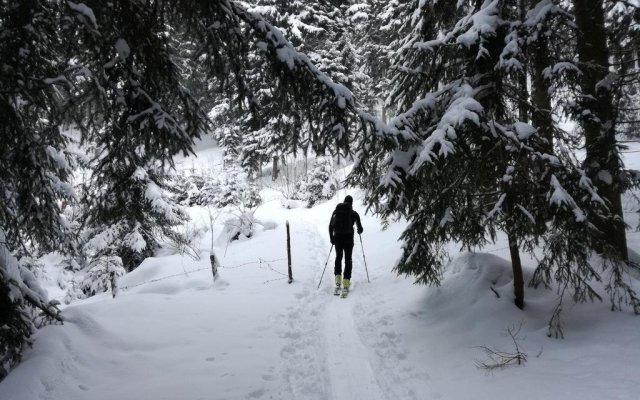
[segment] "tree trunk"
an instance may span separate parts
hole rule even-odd
[[[524,307],[524,281],[521,260],[519,254],[517,239],[509,232],[507,232],[508,236],[510,254],[511,258],[513,275],[515,304],[518,308],[523,309]]]
[[[580,80],[582,91],[582,109],[591,112],[585,113],[580,122],[584,131],[586,148],[585,169],[588,175],[597,187],[601,196],[607,201],[613,218],[596,224],[602,233],[604,238],[624,260],[628,260],[625,228],[622,210],[620,181],[622,176],[622,164],[615,136],[613,96],[605,79],[609,73],[609,53],[606,40],[603,5],[602,0],[573,0],[576,17],[578,54],[582,73]],[[596,248],[599,251],[605,250]]]
[[[529,94],[527,82],[527,60],[523,59],[522,61],[524,65],[521,72],[517,74],[518,89],[519,88],[521,94],[519,98],[518,104],[519,116],[520,121],[524,122],[528,122],[528,114]],[[526,0],[518,0],[518,11],[520,19],[524,21],[526,13]]]
[[[553,122],[551,112],[551,98],[549,94],[550,84],[543,78],[543,71],[550,63],[546,38],[541,37],[533,49],[532,72],[532,88],[531,99],[533,107],[532,118],[532,123],[537,129],[541,137],[547,140],[547,147],[546,149],[548,154],[553,154]]]
[[[276,181],[278,177],[278,171],[279,173],[278,166],[278,161],[279,157],[277,156],[273,156],[272,173],[272,181]]]
[[[553,154],[553,121],[551,111],[551,97],[549,93],[550,86],[548,81],[544,79],[543,73],[544,69],[550,66],[549,50],[546,35],[540,35],[538,39],[533,45],[531,52],[530,64],[531,72],[531,102],[533,109],[531,116],[532,124],[538,131],[540,136],[548,141],[546,150],[548,154]],[[529,7],[534,7],[538,2],[538,0],[529,0]]]
[[[523,309],[524,307],[524,280],[521,261],[519,253],[518,241],[517,236],[512,227],[508,222],[509,218],[507,218],[507,225],[504,230],[507,235],[512,266],[514,290],[514,303],[518,308]],[[506,216],[512,216],[514,212],[514,208],[511,196],[508,192],[505,204],[505,212]]]

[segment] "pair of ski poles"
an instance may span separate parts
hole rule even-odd
[[[367,277],[368,282],[370,283],[370,281],[368,271],[365,254],[364,252],[361,235],[359,234],[363,258],[365,266],[365,269]],[[330,255],[334,246],[332,243],[329,254],[325,263],[325,264],[318,287],[319,288],[320,286],[329,261]]]

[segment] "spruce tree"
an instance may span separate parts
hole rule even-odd
[[[355,2],[349,9],[349,13],[352,23],[359,62],[362,66],[362,70],[368,86],[367,93],[362,99],[370,109],[379,109],[382,119],[386,121],[388,116],[397,111],[397,103],[386,96],[390,94],[393,86],[391,81],[395,67],[392,66],[396,52],[401,52],[403,48],[403,42],[412,28],[411,20],[403,17],[413,11],[413,1],[407,0],[386,1],[382,0],[368,0],[364,2]]]
[[[623,260],[627,261],[628,255],[621,197],[624,184],[623,164],[620,157],[615,132],[615,119],[614,100],[612,91],[614,78],[609,71],[609,62],[610,54],[608,45],[603,4],[602,0],[581,0],[573,2],[576,19],[577,49],[581,72],[579,80],[581,88],[579,110],[577,117],[584,133],[586,150],[585,168],[589,177],[595,182],[601,196],[605,199],[612,213],[611,217],[598,223],[598,227],[611,247],[615,249]]]
[[[0,4],[0,55],[1,61],[0,88],[0,173],[0,227],[5,231],[8,249],[16,250],[23,249],[28,244],[36,245],[43,252],[66,248],[70,243],[60,205],[73,202],[75,194],[69,180],[74,167],[74,159],[68,150],[69,138],[63,131],[66,114],[64,91],[71,85],[66,66],[66,62],[61,53],[62,41],[56,30],[63,11],[54,3],[39,1],[26,1]]]
[[[0,261],[0,319],[3,325],[0,331],[0,380],[19,361],[21,352],[30,342],[35,326],[33,316],[41,312],[52,318],[61,319],[54,304],[49,302],[32,273],[18,262],[14,254],[26,255],[31,251],[42,253],[55,250],[68,251],[72,246],[67,223],[62,214],[61,204],[74,202],[74,191],[69,181],[73,166],[73,159],[67,150],[68,139],[61,131],[65,121],[64,90],[71,85],[67,76],[66,60],[61,57],[62,38],[58,34],[58,25],[63,12],[58,4],[46,1],[4,2],[0,3],[0,144]]]
[[[192,95],[183,85],[173,55],[176,51],[167,37],[164,24],[156,17],[154,9],[135,2],[120,2],[113,5],[103,4],[92,9],[95,20],[77,27],[76,36],[78,40],[94,44],[89,49],[76,55],[76,62],[91,72],[91,79],[83,87],[83,99],[93,106],[98,114],[84,116],[78,123],[83,128],[83,142],[91,148],[91,177],[85,200],[89,205],[83,223],[87,237],[86,250],[94,257],[119,256],[127,270],[132,270],[145,258],[152,255],[162,239],[179,239],[172,227],[186,220],[186,215],[165,195],[167,175],[165,169],[172,166],[172,157],[181,152],[188,153],[193,142],[205,125],[205,117]],[[109,24],[113,27],[108,30],[98,28]]]
[[[447,258],[446,246],[451,240],[465,248],[482,247],[495,239],[498,232],[503,231],[508,239],[514,275],[514,300],[518,307],[524,307],[524,282],[520,262],[520,251],[532,252],[540,244],[544,254],[530,283],[550,285],[552,278],[571,291],[574,299],[582,301],[600,297],[588,282],[599,279],[602,272],[588,261],[594,246],[602,246],[604,238],[594,226],[610,213],[608,207],[572,152],[572,138],[560,134],[552,138],[556,151],[550,142],[548,116],[527,118],[544,108],[544,101],[534,100],[534,113],[522,108],[528,93],[522,91],[522,77],[527,71],[528,60],[534,59],[534,73],[555,71],[530,55],[547,45],[541,39],[556,16],[567,13],[544,0],[523,11],[521,2],[512,1],[424,2],[419,9],[404,17],[412,20],[415,27],[403,41],[401,56],[396,63],[391,100],[405,110],[389,122],[394,129],[382,135],[365,137],[350,182],[368,188],[366,202],[385,219],[401,214],[411,222],[402,235],[403,253],[395,268],[397,272],[416,276],[418,283],[438,284]],[[630,287],[622,283],[619,287],[625,299],[637,308],[637,297]],[[602,268],[620,269],[614,254],[607,251]]]
[[[610,66],[615,72],[617,78],[613,90],[616,109],[616,133],[626,137],[638,137],[640,133],[640,86],[640,6],[627,2],[605,2],[606,19],[605,23],[607,28],[608,42],[613,60]]]
[[[160,239],[171,234],[171,226],[181,219],[181,213],[164,195],[166,169],[172,167],[172,155],[191,151],[193,140],[209,123],[194,94],[187,90],[189,75],[184,76],[178,61],[185,58],[168,37],[171,31],[182,33],[187,41],[199,44],[190,57],[203,65],[199,72],[216,79],[216,91],[238,94],[238,102],[251,103],[251,94],[246,85],[253,71],[275,87],[274,107],[295,109],[299,117],[288,145],[293,146],[309,139],[303,125],[316,126],[315,145],[323,149],[344,142],[353,127],[372,127],[378,120],[359,109],[350,90],[334,82],[286,40],[282,33],[258,15],[231,0],[211,1],[192,0],[139,2],[134,0],[72,2],[31,0],[0,3],[0,142],[0,183],[3,189],[0,205],[1,256],[0,273],[0,312],[9,325],[0,335],[0,358],[5,372],[17,361],[34,328],[28,318],[32,306],[54,318],[60,318],[26,270],[15,267],[14,252],[61,250],[72,251],[75,247],[67,235],[68,225],[61,215],[61,205],[75,200],[70,180],[73,161],[66,149],[67,137],[59,130],[70,126],[80,130],[81,146],[90,150],[92,179],[85,198],[88,203],[84,224],[96,254],[120,255],[132,269]],[[248,63],[253,48],[263,62]]]
[[[240,129],[243,133],[242,165],[255,172],[264,162],[300,151],[307,155],[311,151],[321,154],[328,153],[335,154],[341,151],[345,154],[351,141],[347,131],[353,130],[354,126],[345,127],[342,122],[335,123],[330,134],[338,138],[338,143],[327,143],[324,139],[327,135],[325,124],[304,123],[312,109],[288,102],[283,108],[282,96],[290,82],[271,79],[259,73],[261,59],[261,45],[247,54],[247,79],[243,87],[247,95],[238,94],[238,99],[243,97],[247,100],[235,102],[240,109],[251,112],[251,117],[243,119]],[[316,2],[261,0],[253,2],[250,10],[262,13],[280,31],[289,39],[295,48],[308,54],[311,63],[334,81],[350,88],[357,98],[366,97],[365,83],[367,79],[363,71],[358,70],[358,53],[351,43],[355,28],[350,20],[349,7],[345,4],[339,5],[329,1]],[[321,101],[312,107],[327,105]],[[299,137],[303,132],[307,136]]]

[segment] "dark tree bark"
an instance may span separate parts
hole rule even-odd
[[[272,181],[276,181],[278,177],[279,170],[278,167],[278,163],[279,157],[277,156],[273,156],[272,169]]]
[[[613,218],[602,221],[596,225],[602,231],[603,237],[624,260],[628,259],[625,228],[622,210],[620,182],[623,168],[615,136],[614,122],[615,114],[611,90],[606,80],[609,73],[609,51],[607,47],[603,5],[602,0],[573,0],[576,19],[577,35],[577,48],[582,74],[579,79],[582,89],[581,107],[583,111],[580,122],[584,131],[586,148],[585,169],[597,187],[601,196],[608,202]]]
[[[518,308],[523,309],[524,307],[524,280],[521,261],[519,251],[517,240],[511,233],[508,233],[508,237],[510,254],[512,263],[512,267],[514,283],[514,303]]]
[[[531,101],[533,108],[531,117],[533,126],[537,128],[540,136],[547,140],[548,144],[547,151],[549,154],[553,154],[553,122],[551,112],[551,97],[549,93],[550,86],[548,81],[544,79],[543,72],[550,64],[548,44],[545,37],[541,36],[532,48],[531,67]]]
[[[517,234],[514,226],[510,226],[508,222],[504,229],[507,235],[512,267],[514,291],[514,303],[518,308],[523,309],[524,307],[524,278],[519,250]],[[511,215],[515,212],[512,199],[512,195],[508,193],[505,203],[505,213]]]

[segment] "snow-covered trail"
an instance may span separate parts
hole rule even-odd
[[[355,202],[364,226],[363,242],[371,283],[367,282],[360,242],[356,241],[353,257],[353,291],[346,300],[332,295],[334,252],[329,259],[328,220],[338,199],[307,209],[283,209],[277,201],[267,202],[257,210],[257,218],[274,221],[275,229],[260,230],[250,239],[229,244],[216,242],[215,251],[222,264],[219,280],[213,285],[207,251],[211,245],[211,232],[202,237],[202,258],[196,261],[180,255],[161,255],[151,258],[121,280],[122,290],[115,299],[106,293],[75,303],[63,311],[68,322],[39,329],[33,348],[25,352],[24,362],[0,383],[0,400],[340,400],[363,399],[386,400],[467,399],[558,398],[560,392],[566,400],[614,398],[635,400],[640,389],[637,345],[640,320],[625,313],[610,313],[607,304],[574,305],[567,319],[567,339],[560,341],[545,337],[547,319],[556,302],[553,294],[528,289],[525,313],[512,306],[510,268],[507,259],[480,253],[460,253],[447,269],[442,287],[426,289],[391,271],[401,250],[396,240],[405,224],[397,222],[384,231],[375,217],[363,215],[361,203]],[[523,325],[522,348],[531,356],[525,367],[511,367],[487,376],[473,364],[483,356],[476,346],[486,345],[507,351],[514,345],[503,329],[515,325]],[[294,283],[287,285],[285,220],[290,220]],[[194,216],[193,224],[208,224],[206,209]],[[326,270],[321,287],[317,287],[326,262]],[[502,295],[497,298],[491,287]]]
[[[308,376],[304,377],[299,368],[296,372],[297,379],[291,383],[291,391],[294,398],[316,396],[329,400],[387,400],[377,382],[377,378],[369,359],[372,354],[363,343],[353,317],[354,307],[353,297],[365,293],[352,292],[349,298],[343,299],[332,294],[335,252],[329,258],[318,256],[326,252],[326,241],[321,232],[322,227],[311,221],[298,221],[302,226],[309,253],[313,255],[315,271],[306,282],[299,282],[301,286],[299,294],[301,300],[299,309],[291,316],[295,316],[295,327],[307,327],[308,340],[299,340],[295,343],[296,349],[285,347],[285,353],[293,351],[299,355],[298,360],[290,358],[286,361],[299,367],[306,360],[316,360],[322,365],[306,370]],[[302,334],[300,330],[290,325],[291,330],[284,334],[294,339],[299,339]],[[361,271],[362,266],[356,261],[354,265],[355,270]],[[315,284],[320,278],[324,279],[320,288]],[[308,381],[324,387],[313,389],[313,385]]]
[[[337,299],[326,307],[324,318],[324,332],[326,343],[327,365],[330,379],[332,399],[373,400],[381,400],[385,399],[379,386],[374,372],[368,358],[369,354],[358,335],[352,314],[352,306],[347,299]]]
[[[379,283],[394,281],[386,256],[374,258],[368,266],[372,281],[368,283],[362,252],[363,246],[357,239],[354,247],[353,262],[352,291],[346,299],[333,295],[333,271],[335,252],[327,259],[328,236],[325,232],[332,205],[326,204],[326,211],[309,214],[302,214],[295,220],[302,231],[297,237],[304,238],[314,273],[310,274],[305,281],[297,281],[299,306],[290,312],[286,319],[287,331],[282,334],[294,340],[284,347],[285,365],[290,365],[283,373],[290,376],[289,387],[294,399],[354,400],[421,399],[416,393],[427,393],[430,376],[406,359],[406,351],[401,335],[394,327],[394,316],[381,306],[394,297]],[[364,242],[381,230],[374,219],[361,215],[365,227]],[[321,288],[317,288],[326,262]]]

